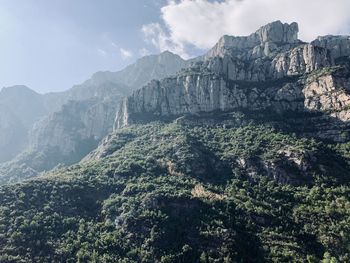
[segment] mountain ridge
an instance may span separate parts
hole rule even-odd
[[[30,175],[34,176],[45,170],[49,170],[58,165],[69,165],[77,162],[97,146],[100,140],[112,130],[116,112],[120,101],[141,83],[146,83],[152,79],[164,77],[174,74],[180,69],[188,66],[191,62],[187,62],[178,56],[170,52],[164,52],[159,55],[152,55],[141,58],[137,62],[118,72],[98,72],[82,84],[74,86],[68,91],[40,95],[36,93],[46,111],[41,117],[29,122],[28,128],[22,131],[26,138],[20,140],[13,131],[14,127],[5,131],[15,135],[14,141],[21,142],[13,153],[9,156],[4,152],[4,161],[8,161],[13,158],[10,162],[0,165],[0,181],[3,183],[12,178],[20,179],[22,173],[14,167],[20,167],[24,170],[31,170]]]
[[[350,40],[346,38],[332,37],[320,38],[310,44],[297,40],[298,27],[296,23],[286,24],[276,21],[260,28],[257,32],[247,37],[223,37],[205,57],[204,61],[198,63],[194,66],[184,70],[175,77],[153,82],[138,90],[124,100],[116,117],[115,128],[123,127],[133,122],[133,115],[136,122],[144,117],[157,119],[157,117],[215,111],[228,111],[238,109],[265,110],[269,108],[276,112],[282,113],[288,111],[318,111],[324,113],[328,111],[332,117],[347,121],[349,116],[349,93],[350,87],[346,77],[349,73],[348,64],[334,62],[350,52]],[[328,44],[321,40],[330,38],[334,41]],[[332,55],[334,50],[343,50],[338,54]],[[321,46],[327,46],[333,49],[329,49]]]
[[[276,22],[266,26],[255,35],[248,48],[234,37],[240,46],[220,45],[215,47],[215,56],[203,57],[174,76],[152,81],[125,99],[114,122],[115,127],[87,157],[73,165],[54,169],[38,176],[32,165],[8,166],[17,177],[7,178],[7,184],[0,186],[0,262],[188,262],[199,263],[228,262],[350,262],[350,136],[349,113],[350,57],[344,56],[348,42],[341,39],[319,39],[316,44],[295,42],[297,27]],[[92,106],[80,107],[84,101],[76,101],[56,114],[55,119],[74,124],[59,127],[72,127],[74,136],[87,131],[79,129]],[[28,159],[40,163],[44,157],[40,154]],[[264,40],[270,35],[275,40],[286,40],[282,44]],[[118,98],[111,98],[112,107],[116,106]],[[74,118],[63,118],[69,114]],[[84,142],[78,148],[88,144]]]

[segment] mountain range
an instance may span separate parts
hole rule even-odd
[[[0,134],[9,139],[0,141],[2,147],[9,147],[11,140],[16,143],[11,151],[3,152],[0,176],[0,262],[298,262],[350,262],[350,36],[322,36],[309,43],[298,40],[298,24],[275,21],[260,28],[249,36],[224,36],[203,56],[186,61],[169,52],[142,58],[134,64],[119,72],[99,72],[83,83],[65,92],[40,95],[22,86],[4,89],[0,93],[1,120]]]
[[[191,61],[185,61],[179,56],[166,51],[158,55],[143,57],[120,72],[97,72],[89,80],[66,91],[57,93],[38,94],[24,86],[17,86],[3,89],[0,94],[0,107],[5,107],[1,114],[0,135],[1,133],[0,149],[6,149],[0,153],[0,183],[15,181],[19,178],[26,177],[31,177],[60,165],[68,165],[79,161],[87,154],[97,146],[100,140],[112,131],[113,123],[120,100],[134,90],[141,87],[142,83],[146,83],[153,79],[160,79],[174,74],[181,69],[190,65]]]

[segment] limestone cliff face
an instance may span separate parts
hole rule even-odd
[[[326,36],[322,36],[311,42],[312,45],[321,47],[326,49],[330,51],[332,57],[336,59],[342,57],[346,56],[350,56],[350,36],[335,36],[330,35]]]
[[[52,99],[59,104],[54,106],[55,110],[50,114],[35,124],[30,135],[30,148],[40,151],[51,149],[51,151],[63,156],[69,160],[69,156],[74,156],[73,160],[79,160],[95,147],[98,142],[113,129],[113,125],[119,101],[143,83],[147,83],[152,79],[160,79],[174,74],[182,68],[185,68],[191,62],[184,60],[179,56],[169,52],[164,52],[158,55],[152,55],[144,57],[140,59],[122,71],[116,72],[99,72],[94,74],[91,78],[80,85],[75,86],[71,89],[60,94],[49,94],[45,97],[50,104]],[[80,146],[84,143],[90,147],[84,147],[83,151]]]
[[[237,100],[230,97],[231,92],[226,89],[226,82],[221,78],[213,74],[205,76],[198,74],[193,74],[170,78],[159,81],[153,81],[141,89],[136,91],[122,103],[121,108],[116,121],[116,126],[120,127],[128,124],[130,115],[135,115],[142,113],[148,113],[157,116],[164,116],[177,115],[189,112],[213,111],[217,109],[224,109],[229,108],[236,104],[238,105],[244,103],[244,101],[239,101],[238,94],[236,93]]]
[[[31,177],[45,170],[49,170],[60,164],[66,165],[80,161],[83,157],[96,147],[100,140],[112,131],[115,117],[119,104],[126,95],[153,79],[160,79],[174,74],[191,63],[170,52],[164,52],[158,55],[152,55],[141,58],[133,64],[118,72],[99,72],[83,83],[63,92],[40,95],[20,86],[2,90],[0,94],[0,182],[8,180],[3,178],[16,178]],[[24,172],[20,172],[16,167],[22,167]],[[1,161],[10,161],[2,164]]]
[[[326,48],[319,45],[306,44],[297,39],[298,27],[296,23],[288,24],[283,24],[279,21],[277,21],[262,27],[256,32],[247,37],[238,37],[226,36],[222,37],[212,50],[208,52],[204,66],[213,72],[226,75],[228,79],[233,80],[258,81],[281,78],[288,76],[300,75],[324,67],[330,66],[334,64],[333,59]]]
[[[224,56],[228,52],[237,52],[244,55],[269,55],[270,51],[277,48],[277,46],[286,45],[294,45],[301,42],[297,39],[298,30],[299,31],[297,23],[288,24],[286,23],[284,24],[279,21],[274,22],[269,24],[262,27],[254,33],[248,36],[241,36],[239,37],[224,35],[218,42],[208,53],[205,57],[220,57]]]
[[[283,53],[277,55],[273,60],[270,67],[270,73],[269,77],[274,78],[282,78],[286,76],[292,76],[299,75],[312,72],[313,71],[325,67],[332,66],[333,62],[332,58],[328,54],[328,50],[314,46],[310,44],[306,44],[298,47],[294,48],[290,51]]]
[[[304,105],[306,109],[320,111],[329,113],[333,117],[340,120],[345,122],[350,120],[350,84],[349,71],[345,71],[340,69],[320,75],[312,75],[307,78],[306,83],[303,89],[304,97],[305,95]]]
[[[88,101],[72,101],[62,107],[61,111],[56,112],[43,119],[35,125],[31,132],[30,141],[30,148],[40,150],[44,152],[46,149],[53,148],[62,156],[76,155],[74,159],[80,159],[96,146],[96,143],[104,137],[111,129],[110,123],[113,122],[116,110],[116,107],[112,100],[106,100],[102,102],[90,100]],[[83,142],[90,146],[83,150],[79,148]]]
[[[116,119],[116,129],[130,123],[147,120],[153,115],[153,118],[175,116],[188,113],[192,114],[204,112],[237,110],[238,109],[247,109],[253,111],[270,109],[281,114],[285,111],[310,111],[331,112],[331,115],[345,121],[349,120],[347,108],[350,104],[350,80],[333,73],[326,72],[319,76],[310,76],[306,78],[288,78],[280,81],[276,80],[266,81],[262,84],[258,82],[251,82],[229,81],[214,74],[208,74],[204,76],[196,74],[174,77],[152,82],[143,88],[135,92],[125,100],[121,106]]]
[[[158,118],[217,111],[247,110],[251,111],[270,110],[279,113],[290,111],[302,112],[311,111],[318,111],[329,114],[333,117],[345,121],[350,119],[346,109],[350,106],[349,94],[350,88],[349,71],[346,67],[336,66],[335,61],[339,57],[347,54],[346,41],[342,40],[336,45],[332,41],[328,42],[319,41],[309,44],[303,43],[297,39],[298,27],[296,23],[286,24],[277,21],[261,28],[252,35],[245,37],[234,37],[226,36],[222,37],[212,50],[205,56],[203,60],[173,77],[153,82],[138,90],[124,100],[116,117],[115,128],[123,127],[131,123],[142,122]],[[334,53],[333,48],[338,45],[343,48]]]
[[[240,58],[236,56],[228,54],[222,57],[212,57],[206,59],[201,66],[202,70],[210,70],[211,72],[223,75],[230,80],[255,81],[262,81],[278,79],[291,76],[301,75],[325,67],[334,65],[333,58],[329,55],[327,50],[310,44],[302,44],[296,47],[295,47],[290,50],[276,53],[274,57],[255,55],[247,59],[246,57]]]

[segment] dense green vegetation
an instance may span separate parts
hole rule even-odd
[[[294,262],[350,262],[350,192],[348,166],[349,144],[329,145],[313,139],[307,139],[279,132],[270,127],[259,125],[248,125],[237,128],[190,126],[175,124],[152,123],[147,125],[133,126],[118,131],[88,161],[21,183],[2,186],[0,190],[0,262]]]

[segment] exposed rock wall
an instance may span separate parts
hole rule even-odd
[[[311,42],[311,44],[324,48],[329,50],[332,57],[336,59],[342,57],[346,56],[350,56],[350,37],[348,36],[335,36],[330,35],[326,36],[322,36]]]
[[[279,113],[286,111],[320,111],[328,114],[343,121],[349,120],[347,109],[350,105],[349,94],[350,89],[349,70],[335,67],[335,59],[341,54],[345,54],[345,49],[341,47],[341,52],[336,53],[332,52],[333,42],[318,42],[314,44],[305,44],[297,39],[298,26],[294,23],[288,25],[277,21],[261,28],[255,33],[247,37],[234,37],[224,36],[206,56],[204,60],[181,72],[177,76],[153,82],[138,90],[124,100],[116,117],[115,128],[119,128],[134,122],[145,121],[155,118],[216,111],[227,111],[241,109],[256,111],[269,109]],[[342,47],[346,46],[342,40]]]
[[[277,47],[277,45],[282,45],[299,43],[297,36],[299,30],[297,23],[285,24],[279,21],[275,21],[262,27],[254,33],[248,36],[238,36],[240,37],[226,35],[222,37],[214,47],[210,50],[206,56],[206,58],[211,57],[221,57],[225,55],[227,51],[238,50],[241,52],[251,54],[257,52],[252,52],[260,48],[267,49],[272,46]]]
[[[100,140],[112,129],[110,123],[112,123],[116,112],[116,104],[111,100],[107,100],[103,102],[95,101],[89,101],[73,101],[63,106],[61,111],[54,113],[43,119],[35,125],[32,131],[30,143],[30,148],[40,150],[44,150],[50,148],[54,148],[58,149],[60,154],[66,156],[74,154],[79,155],[75,159],[83,158],[96,144]],[[91,147],[79,153],[76,153],[80,151],[79,146],[83,141],[92,143]]]
[[[182,68],[187,67],[194,60],[184,60],[180,57],[170,52],[164,52],[158,55],[152,55],[141,58],[133,64],[118,72],[99,72],[93,75],[89,80],[66,91],[41,95],[21,86],[4,89],[0,92],[0,162],[12,160],[0,166],[0,177],[16,174],[20,177],[24,175],[6,167],[21,167],[25,165],[31,172],[27,174],[31,176],[42,171],[51,169],[59,164],[69,164],[77,162],[97,146],[98,142],[110,132],[112,131],[116,112],[120,101],[133,90],[143,85],[153,79],[160,79],[174,74]]]
[[[269,76],[273,78],[282,78],[286,76],[291,76],[305,74],[321,68],[331,66],[334,64],[332,59],[329,55],[327,50],[323,48],[317,47],[310,44],[306,44],[295,48],[290,51],[277,55],[273,60],[270,67],[270,72]]]

